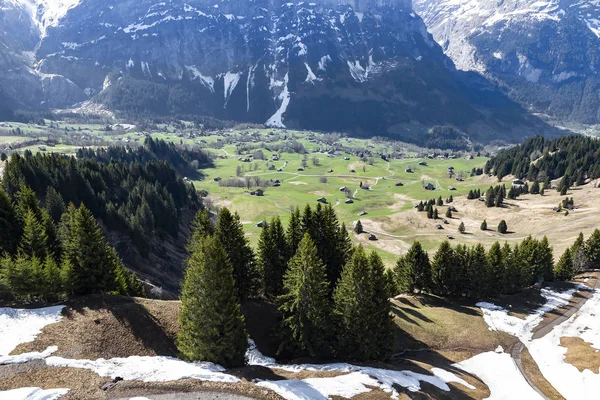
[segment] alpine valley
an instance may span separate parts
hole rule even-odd
[[[552,128],[526,111],[478,73],[458,70],[429,33],[425,24],[407,0],[321,0],[309,3],[274,0],[174,0],[160,2],[140,0],[0,0],[0,93],[20,108],[40,109],[82,107],[95,110],[104,109],[127,115],[205,115],[221,119],[265,124],[269,126],[346,132],[370,137],[378,135],[419,143],[428,129],[437,125],[452,125],[477,142],[500,140],[511,142],[538,133],[552,134]],[[560,81],[569,82],[570,72],[564,72]]]

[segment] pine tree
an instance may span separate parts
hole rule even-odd
[[[285,235],[282,225],[278,217],[272,220],[270,224],[262,229],[258,244],[257,254],[259,268],[262,272],[264,288],[263,290],[266,296],[270,297],[274,297],[282,294],[283,288],[283,277],[287,268],[288,259],[287,246]]]
[[[434,214],[433,209],[433,207],[429,206],[427,210],[427,218],[429,219],[433,219]]]
[[[288,268],[284,278],[284,294],[279,297],[279,311],[282,316],[283,329],[290,332],[286,336],[292,346],[301,351],[305,351],[312,357],[323,357],[331,353],[331,307],[329,297],[329,285],[327,281],[326,268],[318,256],[317,248],[307,232],[301,241],[295,256],[290,260]]]
[[[461,222],[458,229],[461,234],[464,234],[466,232],[466,228],[463,222]]]
[[[0,188],[0,252],[6,252],[13,255],[17,248],[19,240],[22,234],[21,230],[22,226],[15,209],[8,195],[4,189]]]
[[[499,242],[495,242],[491,247],[487,254],[487,263],[489,270],[489,295],[496,296],[507,291],[506,274],[506,266],[505,261],[503,258],[503,253]]]
[[[419,242],[414,242],[407,254],[399,259],[394,270],[399,291],[405,293],[411,293],[415,290],[426,291],[431,289],[432,285],[431,267],[428,255],[423,249]]]
[[[45,241],[47,251],[47,255],[52,257],[56,263],[60,263],[62,256],[62,245],[59,236],[58,229],[53,219],[45,209],[41,211],[43,215],[42,225]]]
[[[443,206],[444,203],[441,196],[437,199],[437,206]]]
[[[187,250],[190,254],[194,252],[193,244],[199,243],[203,237],[213,235],[215,231],[215,228],[212,222],[209,211],[205,207],[205,209],[199,211],[192,222],[190,227],[191,233],[187,246]]]
[[[456,262],[455,252],[448,241],[444,241],[438,249],[431,264],[432,281],[434,293],[440,295],[448,295],[454,293],[457,286],[457,282],[460,277],[459,267]]]
[[[498,232],[501,234],[505,234],[508,232],[508,228],[506,222],[507,221],[502,220],[499,225],[498,228]]]
[[[338,336],[338,352],[345,357],[350,357],[361,360],[377,359],[388,354],[392,342],[393,328],[390,317],[390,307],[385,286],[384,271],[383,264],[376,260],[377,256],[370,260],[361,246],[354,251],[351,259],[344,267],[341,278],[333,296],[334,304],[333,313],[337,327],[336,332]],[[381,340],[381,336],[387,336],[387,340]],[[392,334],[381,332],[386,330]]]
[[[364,232],[362,224],[360,220],[358,220],[356,224],[355,223],[354,232],[357,234],[362,234]]]
[[[19,191],[15,195],[15,200],[16,204],[15,208],[18,216],[22,223],[24,223],[27,214],[31,209],[37,221],[42,221],[42,213],[40,208],[39,203],[33,190],[27,186],[21,184]]]
[[[600,268],[600,229],[596,229],[588,239],[586,242],[586,254],[591,267],[592,268]]]
[[[237,289],[233,274],[233,269],[219,239],[211,235],[200,238],[187,262],[187,268],[183,284],[181,299],[182,304],[179,319],[180,330],[177,336],[177,348],[184,359],[191,361],[208,361],[228,367],[236,367],[244,365],[246,351],[248,346],[246,329],[237,294]]]
[[[484,220],[481,225],[481,230],[483,231],[487,231],[488,227],[487,222],[488,221]]]
[[[399,294],[398,287],[398,283],[396,279],[396,275],[392,269],[386,269],[385,274],[386,283],[388,292],[388,297],[392,298]]]
[[[556,279],[562,281],[571,280],[574,276],[574,272],[571,249],[567,248],[561,257],[554,270],[554,275]]]
[[[45,207],[55,223],[59,221],[66,208],[64,201],[62,197],[53,187],[49,186],[46,192],[45,201]]]
[[[538,180],[536,179],[533,183],[530,191],[532,195],[533,194],[539,194],[540,192],[540,184]]]
[[[486,256],[485,248],[480,244],[478,244],[470,249],[468,264],[468,279],[469,283],[467,292],[470,297],[479,299],[487,297],[491,291],[490,286],[491,286],[490,269]]]
[[[450,208],[448,208],[445,215],[448,218],[452,218],[452,212]]]
[[[537,263],[538,267],[538,275],[542,277],[543,280],[548,281],[553,280],[554,261],[553,250],[546,236],[538,243],[538,250],[536,256]]]
[[[228,260],[232,264],[240,301],[255,295],[260,286],[259,279],[259,275],[256,269],[254,254],[244,233],[239,214],[232,214],[227,208],[223,208],[219,213],[215,234],[220,241],[224,249],[228,256]]]
[[[450,195],[448,203],[453,203],[453,199],[454,201],[453,196],[453,195]]]
[[[23,233],[19,247],[20,252],[30,258],[36,258],[39,260],[45,260],[47,253],[48,255],[47,240],[43,227],[34,214],[33,210],[29,209],[25,215]]]
[[[286,238],[288,251],[290,256],[293,256],[296,252],[298,248],[299,244],[303,237],[303,233],[301,223],[300,212],[299,208],[295,208],[291,214],[289,223],[288,228],[286,232]]]

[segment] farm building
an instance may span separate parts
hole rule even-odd
[[[430,190],[431,191],[435,190],[435,186],[431,183],[427,183],[424,185],[424,189],[426,190]]]
[[[327,199],[323,197],[322,197],[318,199],[317,198],[317,202],[324,204],[327,204]]]
[[[250,192],[250,195],[255,196],[261,197],[264,196],[264,190],[260,189],[253,190],[255,191]]]

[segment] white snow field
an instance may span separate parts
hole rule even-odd
[[[60,357],[48,357],[45,362],[50,366],[89,369],[101,376],[114,378],[120,377],[126,380],[138,380],[146,382],[158,382],[173,381],[183,379],[196,379],[206,381],[238,383],[239,379],[231,375],[222,372],[226,370],[218,365],[206,362],[187,362],[170,357],[158,356],[151,357],[147,356],[132,356],[127,358],[99,359],[95,361],[68,359]]]
[[[511,356],[503,352],[486,352],[454,365],[455,366],[479,377],[488,387],[490,391],[490,397],[486,400],[512,400],[516,399],[539,400],[543,399],[539,394],[532,389],[520,372]]]
[[[51,389],[45,390],[38,388],[34,388],[31,387],[27,388],[23,388],[6,391],[0,391],[0,399],[5,400],[56,400],[67,393],[70,390],[66,389]]]
[[[560,346],[561,337],[573,337],[580,338],[591,345],[595,352],[600,351],[600,291],[595,291],[593,297],[586,302],[579,311],[566,321],[554,328],[550,333],[539,339],[535,339],[526,344],[532,356],[538,365],[543,375],[560,394],[568,400],[583,399],[592,397],[600,392],[600,376],[597,368],[596,371],[585,370],[581,372],[574,366],[565,362],[565,356],[567,348]]]
[[[42,359],[47,357],[58,349],[55,347],[50,347],[41,353],[30,353],[14,356],[9,355],[18,345],[33,341],[45,326],[58,322],[62,317],[61,313],[64,306],[55,306],[46,308],[34,309],[24,309],[0,308],[0,365],[5,364],[11,364],[27,362],[36,359]]]

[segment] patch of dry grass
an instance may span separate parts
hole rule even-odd
[[[527,349],[524,349],[521,354],[521,364],[528,378],[548,399],[555,400],[565,400],[560,394],[543,376],[538,366]]]
[[[566,362],[574,366],[581,372],[587,369],[596,374],[600,373],[600,352],[594,348],[593,348],[591,344],[584,341],[583,339],[575,337],[562,337],[560,340],[560,346],[567,348],[567,352],[565,356],[565,362]]]

